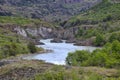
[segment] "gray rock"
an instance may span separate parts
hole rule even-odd
[[[74,39],[70,39],[65,41],[67,42],[65,43],[75,43],[77,41]]]
[[[62,40],[58,38],[53,38],[55,39],[51,40],[52,44],[53,42],[58,43],[62,43],[63,41]]]
[[[41,42],[36,42],[36,45],[45,45],[45,43]]]

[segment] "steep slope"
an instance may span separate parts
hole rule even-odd
[[[92,8],[92,9],[85,12],[81,14],[71,18],[70,21],[69,19],[65,25],[66,26],[74,26],[84,24],[97,24],[101,22],[106,22],[112,20],[119,20],[120,18],[120,13],[119,15],[120,11],[120,4],[118,3],[111,2],[106,0],[103,1],[103,2],[96,6]],[[115,0],[110,0],[113,1]]]
[[[1,27],[0,28],[0,60],[7,57],[12,56],[14,56],[20,54],[24,54],[29,53],[29,49],[27,48],[27,44],[29,41],[30,40],[26,41],[28,40],[26,39],[21,36],[16,34],[5,28],[5,29]]]
[[[2,15],[6,16],[6,15],[10,16],[12,15],[17,16],[21,16],[33,18],[42,18],[48,21],[57,21],[55,20],[60,21],[66,19],[68,19],[70,16],[75,15],[81,12],[82,11],[86,11],[84,10],[88,9],[93,6],[102,1],[103,0],[16,0],[18,1],[14,0],[0,0],[0,15]]]
[[[2,59],[10,56],[14,56],[19,54],[23,54],[32,53],[43,50],[43,49],[38,48],[33,45],[38,44],[40,44],[37,39],[40,38],[49,38],[54,36],[54,30],[56,27],[56,26],[47,22],[41,21],[43,20],[31,19],[16,17],[0,16],[0,60]]]
[[[0,27],[2,27],[14,32],[20,34],[18,35],[22,35],[24,37],[37,38],[35,37],[42,38],[50,38],[54,36],[54,32],[55,32],[57,28],[59,29],[58,25],[52,24],[48,22],[46,22],[42,20],[36,19],[32,19],[17,17],[2,16],[0,16]]]
[[[67,21],[66,21],[60,24],[66,28],[66,30],[72,29],[72,31],[75,36],[76,37],[82,40],[82,41],[78,43],[80,45],[84,43],[84,44],[86,43],[82,42],[85,41],[85,39],[90,39],[90,40],[87,41],[87,44],[91,45],[91,40],[93,44],[98,46],[103,45],[107,42],[111,41],[109,40],[111,35],[115,33],[117,35],[119,35],[120,27],[120,5],[119,1],[113,0],[104,0],[98,5],[97,5],[89,10],[73,17]],[[98,44],[94,43],[96,42],[95,38],[98,36],[101,37],[102,40],[97,42],[100,44]],[[117,37],[114,39],[120,40]],[[91,39],[89,38],[93,38]]]

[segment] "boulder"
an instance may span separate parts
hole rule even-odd
[[[41,42],[36,42],[36,45],[45,45],[45,43]]]
[[[62,39],[56,38],[55,38],[49,42],[56,43],[62,43],[63,42]]]
[[[67,42],[65,43],[75,43],[77,41],[74,39],[70,39],[65,41]]]
[[[93,45],[93,39],[89,39],[85,40],[77,40],[75,44],[73,45],[82,46],[89,46]]]
[[[34,40],[35,45],[45,45],[45,43],[41,42],[36,40],[35,42]]]

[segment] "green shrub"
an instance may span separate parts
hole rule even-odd
[[[27,43],[29,44],[27,45],[30,52],[33,53],[37,52],[37,49],[34,43],[33,42],[29,42],[31,43]]]
[[[116,33],[112,33],[109,38],[109,42],[112,42],[116,40],[120,41],[120,32],[114,32]]]
[[[15,56],[19,54],[24,54],[29,53],[29,50],[26,44],[27,44],[25,39],[22,39],[21,36],[18,35],[6,29],[0,28],[0,59],[5,58],[11,56]]]
[[[27,46],[23,44],[19,44],[14,42],[13,44],[13,42],[11,43],[6,44],[1,47],[2,51],[1,55],[2,55],[3,58],[11,56],[16,56],[18,54],[22,54],[29,53]]]
[[[95,45],[98,46],[102,46],[106,43],[105,42],[103,35],[99,33],[99,35],[98,33],[94,42]]]
[[[86,51],[77,51],[74,53],[69,53],[68,57],[66,59],[66,63],[70,65],[78,65],[82,63],[84,61],[88,59],[89,55],[90,52]]]
[[[69,53],[69,54],[66,59],[66,63],[70,65],[74,65],[87,66],[96,66],[103,67],[116,68],[120,67],[120,42],[118,41],[113,41],[113,43],[109,44],[111,43],[107,43],[102,49],[97,49],[92,52],[84,51],[77,51],[73,53]]]

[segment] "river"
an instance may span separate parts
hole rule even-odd
[[[72,44],[74,43],[65,43],[65,40],[63,40],[63,43],[51,43],[50,40],[52,39],[48,39],[44,40],[40,40],[40,41],[46,44],[44,45],[36,45],[39,47],[43,47],[41,48],[53,50],[52,52],[41,54],[37,54],[28,56],[23,59],[31,59],[40,60],[44,60],[46,62],[55,64],[60,65],[65,65],[65,60],[69,52],[73,52],[77,50],[87,50],[92,51],[96,49],[96,47],[86,46],[76,46]]]

